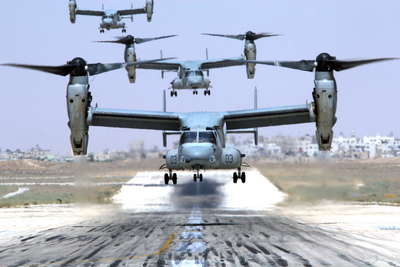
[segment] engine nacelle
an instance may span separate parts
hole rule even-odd
[[[130,45],[126,45],[124,56],[125,58],[125,62],[135,62],[136,60],[136,56],[135,51],[134,44],[128,44]],[[127,73],[128,71],[128,76],[130,83],[135,83],[136,77],[136,67],[134,66],[129,66],[131,67],[126,67]]]
[[[150,22],[151,22],[153,12],[154,2],[153,0],[146,0],[146,5],[147,17],[147,21]]]
[[[76,9],[77,5],[75,0],[70,0],[69,3],[69,9],[70,19],[71,23],[75,23],[76,19]]]
[[[223,148],[222,151],[220,161],[220,168],[223,169],[236,169],[241,167],[242,163],[242,159],[241,154],[237,149],[233,148]]]
[[[88,126],[86,121],[91,100],[91,95],[89,91],[88,76],[71,76],[70,81],[67,88],[67,107],[69,120],[68,125],[71,131],[70,139],[72,148],[74,155],[87,155],[88,139]]]
[[[180,166],[180,162],[178,156],[178,149],[174,149],[168,151],[165,157],[166,161],[166,167],[169,169],[175,169],[173,170],[180,169],[184,169]]]
[[[172,88],[177,89],[183,88],[183,83],[182,79],[178,78],[176,78],[171,82]]]
[[[330,150],[333,137],[333,133],[332,128],[336,122],[337,118],[335,117],[337,102],[337,89],[335,80],[333,75],[333,71],[315,71],[315,86],[313,94],[314,104],[315,102],[316,125],[317,129],[316,133],[316,137],[319,148],[319,150],[324,151]]]
[[[245,45],[244,52],[246,59],[247,60],[256,60],[256,47],[254,43],[252,42],[246,41]],[[253,63],[246,63],[246,67],[247,77],[249,79],[253,79],[255,75],[255,64]]]

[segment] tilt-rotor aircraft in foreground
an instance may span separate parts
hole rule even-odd
[[[242,65],[246,65],[247,78],[250,79],[254,78],[255,72],[255,63],[244,63],[239,60],[256,60],[256,47],[254,41],[260,38],[266,37],[277,36],[277,34],[264,33],[256,34],[253,32],[249,31],[245,34],[234,35],[203,34],[207,35],[228,37],[241,40],[245,40],[245,47],[244,52],[245,56],[227,59],[208,59],[208,52],[206,52],[206,60],[192,61],[168,61],[140,64],[129,68],[128,72],[128,76],[131,83],[135,83],[135,69],[146,69],[161,70],[162,78],[164,78],[164,72],[169,71],[176,71],[178,75],[171,83],[171,97],[177,96],[177,90],[193,90],[194,95],[198,94],[198,89],[205,89],[204,95],[211,95],[210,86],[210,80],[204,77],[203,71],[207,71],[207,77],[210,69],[235,66]],[[134,42],[139,43],[137,40],[141,41],[142,39],[135,38],[128,36],[115,41],[103,41],[105,42],[126,44],[124,54],[126,62],[134,62],[137,58],[131,54],[134,53]],[[164,38],[175,36],[174,34],[173,36],[159,37]]]
[[[77,58],[65,65],[56,67],[13,64],[4,64],[9,66],[20,67],[43,71],[61,75],[70,74],[70,81],[67,88],[67,107],[69,119],[68,125],[71,130],[70,139],[74,155],[87,155],[89,126],[115,127],[124,128],[158,130],[163,131],[164,146],[166,146],[166,135],[176,134],[181,136],[178,149],[169,150],[164,157],[167,162],[160,168],[167,168],[169,172],[164,175],[165,185],[171,181],[177,184],[177,175],[173,170],[195,170],[194,181],[204,179],[199,170],[218,169],[238,169],[233,174],[233,182],[236,183],[240,178],[243,184],[246,180],[246,174],[240,170],[244,166],[249,166],[241,160],[246,156],[231,145],[226,143],[226,135],[230,133],[253,133],[255,137],[255,144],[258,144],[257,127],[263,127],[316,122],[316,133],[319,150],[330,150],[333,136],[332,128],[336,121],[337,90],[333,70],[339,71],[365,64],[392,59],[386,58],[363,60],[339,61],[325,53],[321,53],[314,61],[285,62],[273,63],[277,65],[312,71],[315,67],[315,88],[313,94],[314,102],[300,105],[271,108],[257,108],[255,96],[255,109],[220,112],[196,112],[192,113],[166,112],[165,97],[164,93],[164,111],[125,110],[101,108],[91,106],[92,97],[89,88],[88,76],[127,66],[123,64],[118,65],[88,64],[81,58]],[[142,64],[138,61],[124,64]]]
[[[147,21],[150,22],[152,18],[154,2],[153,0],[146,0],[146,6],[142,8],[121,10],[84,10],[77,8],[76,0],[69,0],[69,6],[70,22],[75,23],[76,19],[76,15],[98,16],[102,17],[102,22],[99,27],[100,33],[104,33],[104,29],[108,30],[122,28],[122,33],[126,32],[126,26],[122,19],[127,18],[131,18],[131,21],[133,21],[133,15],[142,14],[147,14]],[[128,16],[130,17],[123,17]]]

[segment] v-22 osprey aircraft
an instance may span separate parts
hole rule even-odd
[[[204,77],[203,71],[206,71],[208,77],[209,69],[242,65],[246,65],[247,78],[250,79],[254,78],[255,72],[255,63],[243,63],[239,60],[256,60],[256,51],[255,40],[266,37],[278,36],[278,34],[264,33],[257,34],[253,32],[249,31],[244,34],[236,35],[224,35],[203,33],[203,35],[219,36],[242,40],[245,40],[244,56],[235,58],[225,59],[208,59],[208,53],[206,49],[206,60],[190,61],[165,61],[153,64],[141,64],[127,69],[130,82],[134,84],[136,75],[135,69],[148,69],[161,70],[162,78],[164,78],[164,73],[167,71],[176,71],[178,75],[171,83],[171,96],[177,96],[177,90],[193,90],[193,95],[198,94],[197,89],[205,89],[204,95],[210,95],[211,91],[208,89],[211,87],[209,79]],[[131,36],[119,38],[117,41],[102,41],[104,42],[125,44],[125,48],[124,57],[126,62],[132,62],[136,60],[136,56],[132,56],[134,53],[134,42],[139,43],[142,39],[135,39]],[[172,36],[160,37],[163,38],[170,37]]]
[[[69,0],[69,9],[70,19],[71,23],[75,23],[76,19],[76,15],[102,16],[102,22],[99,27],[100,33],[104,33],[104,29],[110,30],[111,29],[115,29],[122,28],[122,33],[126,32],[126,26],[124,22],[122,22],[122,18],[130,18],[125,16],[130,16],[132,22],[133,20],[133,15],[140,14],[147,14],[147,21],[150,22],[152,18],[154,2],[153,0],[146,0],[146,6],[142,8],[134,9],[133,8],[124,10],[84,10],[77,8],[76,0]]]
[[[151,63],[156,60],[109,64],[87,64],[82,58],[76,58],[65,65],[59,66],[43,66],[16,64],[2,64],[9,66],[27,68],[65,76],[70,74],[70,81],[67,88],[67,107],[69,120],[68,125],[71,131],[71,144],[74,155],[87,155],[89,126],[113,127],[138,129],[159,130],[163,131],[163,143],[165,147],[167,135],[180,135],[179,148],[168,151],[164,157],[167,162],[160,167],[168,169],[164,176],[165,185],[171,181],[176,185],[178,177],[174,170],[195,170],[194,181],[204,179],[199,170],[218,169],[238,169],[233,174],[233,182],[237,183],[239,178],[243,183],[247,180],[245,173],[240,169],[249,166],[241,160],[246,156],[236,148],[226,143],[226,134],[233,133],[253,133],[255,137],[255,144],[258,144],[258,127],[264,127],[315,122],[317,141],[320,150],[330,150],[333,136],[332,129],[337,120],[335,115],[337,106],[337,89],[333,71],[339,71],[370,63],[394,59],[388,58],[344,61],[338,60],[326,53],[322,53],[314,60],[290,61],[268,61],[246,62],[241,63],[255,63],[285,67],[307,71],[315,71],[315,75],[313,96],[314,102],[301,105],[270,108],[257,108],[256,92],[254,109],[220,112],[196,112],[192,113],[172,112],[167,112],[164,92],[164,111],[125,110],[91,107],[92,96],[89,90],[89,74],[94,75],[120,68],[134,65]]]

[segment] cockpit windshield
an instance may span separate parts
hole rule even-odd
[[[195,71],[195,75],[202,76],[203,76],[203,72],[199,70],[197,71]]]
[[[180,143],[180,145],[187,143],[196,143],[197,141],[197,132],[183,132],[181,136]]]
[[[199,132],[199,143],[211,143],[216,144],[216,140],[215,135],[213,132],[209,131],[205,132]]]
[[[186,71],[185,74],[186,78],[188,76],[194,76],[195,75],[195,71]]]
[[[188,70],[190,71],[186,71],[185,74],[186,77],[191,76],[203,76],[203,72],[201,70],[197,70],[193,71],[194,70]]]

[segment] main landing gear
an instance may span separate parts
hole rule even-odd
[[[171,179],[174,185],[175,184],[177,183],[177,174],[175,173],[172,174],[172,170],[169,170],[169,174],[167,173],[165,173],[164,177],[164,181],[166,185],[168,184]]]
[[[177,96],[177,91],[174,90],[170,92],[171,97],[175,96],[176,98]]]
[[[236,183],[237,183],[238,179],[241,179],[243,184],[244,182],[245,184],[246,178],[245,172],[241,172],[241,169],[238,169],[238,173],[236,172],[233,173],[233,182]]]
[[[207,88],[204,92],[205,97],[207,94],[210,95],[211,91],[208,89]]]
[[[100,33],[104,33],[104,29],[102,29],[101,28]]]
[[[193,91],[193,95],[198,95],[198,91],[196,89]]]
[[[122,33],[126,33],[126,29],[122,29]]]

